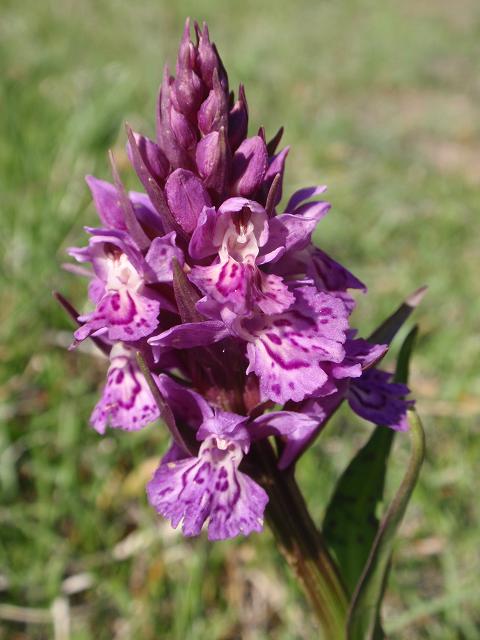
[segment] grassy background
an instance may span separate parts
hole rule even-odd
[[[82,175],[108,176],[106,151],[113,146],[127,175],[122,121],[151,134],[155,98],[164,60],[173,62],[185,15],[208,20],[233,84],[245,81],[253,127],[263,123],[271,135],[285,123],[285,142],[292,144],[287,177],[288,192],[303,185],[327,182],[334,210],[318,229],[317,240],[369,284],[370,295],[359,303],[356,320],[365,334],[417,286],[428,283],[431,291],[416,316],[422,330],[411,381],[428,431],[428,457],[399,539],[384,615],[392,638],[475,639],[480,635],[478,458],[480,454],[479,213],[480,139],[480,5],[474,0],[339,1],[253,2],[121,0],[0,1],[1,128],[0,133],[1,226],[0,391],[0,638],[112,639],[303,639],[316,637],[305,604],[274,550],[270,534],[210,546],[204,538],[187,541],[155,517],[144,496],[144,485],[165,444],[162,429],[157,425],[137,434],[112,433],[101,439],[86,424],[105,373],[105,363],[90,350],[67,354],[71,325],[51,300],[50,291],[57,287],[81,306],[85,296],[84,283],[59,270],[66,246],[84,242],[82,226],[95,220]],[[337,474],[370,430],[344,412],[301,463],[300,479],[316,517],[320,520]],[[404,438],[394,451],[389,490],[398,482],[409,449]]]

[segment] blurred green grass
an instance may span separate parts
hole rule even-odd
[[[51,638],[54,631],[45,621],[25,625],[25,615],[47,619],[53,603],[56,638],[125,638],[285,640],[315,637],[304,601],[277,556],[269,533],[246,540],[209,545],[204,539],[187,541],[163,524],[146,504],[143,485],[165,443],[158,425],[137,434],[112,433],[101,439],[87,427],[88,417],[105,374],[105,363],[90,353],[66,353],[71,326],[51,299],[51,289],[60,289],[80,306],[84,299],[84,284],[59,269],[67,246],[83,242],[82,226],[95,220],[83,177],[87,173],[108,177],[107,148],[112,147],[123,158],[125,120],[146,133],[153,133],[153,108],[164,61],[173,61],[185,16],[208,20],[233,84],[245,82],[253,127],[264,123],[269,133],[286,124],[285,142],[291,144],[286,191],[319,182],[328,184],[333,210],[316,233],[318,242],[369,284],[369,297],[360,300],[356,320],[364,334],[416,287],[428,283],[429,293],[416,318],[422,328],[411,381],[427,428],[428,458],[400,537],[384,615],[392,638],[475,640],[480,634],[478,574],[480,570],[478,482],[480,391],[480,282],[478,276],[480,145],[480,5],[473,0],[409,0],[397,4],[366,0],[222,3],[218,0],[166,2],[120,0],[44,2],[3,0],[0,5],[0,158],[2,189],[0,348],[0,638]],[[370,430],[344,412],[300,464],[300,480],[319,521],[339,471]],[[394,488],[405,462],[407,443],[397,442],[389,484]],[[60,635],[70,619],[70,635]]]

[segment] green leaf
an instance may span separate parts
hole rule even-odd
[[[172,263],[174,295],[181,318],[183,322],[198,322],[205,319],[196,309],[196,304],[200,298],[198,291],[188,279],[183,269],[176,258],[173,258]]]
[[[427,290],[426,286],[418,289],[407,297],[403,303],[370,335],[367,341],[382,344],[390,344],[398,331],[411,314],[420,303],[425,295]]]
[[[329,547],[336,557],[345,584],[350,594],[353,592],[366,562],[380,523],[376,516],[377,509],[383,499],[387,462],[395,432],[383,426],[377,426],[368,441],[352,460],[343,473],[339,480],[327,509],[323,525],[323,532]],[[395,381],[407,383],[409,361],[417,331],[416,326],[406,337],[399,353]]]
[[[408,503],[418,478],[419,472],[424,458],[425,448],[425,436],[420,420],[414,411],[408,411],[412,444],[412,449],[410,459],[402,482],[381,523],[366,564],[352,598],[347,623],[347,640],[374,640],[378,637],[379,621],[379,611],[391,558],[392,548],[395,535],[403,517]]]
[[[136,355],[137,362],[159,409],[160,413],[160,417],[164,422],[168,428],[174,441],[189,455],[194,455],[195,449],[195,444],[192,438],[190,429],[179,429],[172,411],[170,407],[164,398],[141,352],[137,350]]]

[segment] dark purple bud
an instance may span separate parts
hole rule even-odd
[[[203,28],[201,32],[197,23],[195,25],[198,41],[198,54],[197,59],[201,77],[208,89],[212,89],[214,85],[213,82],[213,74],[216,69],[219,81],[225,93],[228,95],[228,79],[227,75],[217,51],[215,45],[210,42],[209,33],[206,23],[203,23]]]
[[[202,104],[198,113],[198,125],[201,132],[206,136],[213,131],[219,131],[221,127],[227,128],[228,124],[228,104],[227,97],[219,81],[216,68],[213,74],[213,88],[210,92],[208,97]]]
[[[201,103],[206,92],[205,88],[200,78],[195,71],[197,54],[194,46],[190,39],[190,22],[187,18],[178,54],[176,68],[177,75],[172,93],[172,100],[176,109],[193,120],[197,110]]]
[[[173,216],[178,223],[187,233],[191,233],[196,227],[198,218],[204,206],[210,206],[211,202],[208,193],[199,178],[195,176],[192,172],[184,169],[176,169],[169,177],[165,186],[165,192],[168,204]]]
[[[167,68],[165,68],[163,81],[159,95],[157,114],[157,138],[159,145],[165,154],[173,168],[182,167],[190,167],[192,163],[189,156],[183,147],[180,146],[171,125],[171,120],[170,116],[172,108],[171,93],[172,86],[174,79],[170,76]]]
[[[152,174],[151,168],[141,151],[134,133],[127,125],[126,127],[132,164],[149,197],[152,204],[160,215],[164,229],[168,232],[174,230],[181,232],[181,230],[176,223],[168,207],[162,190],[154,174]]]
[[[265,202],[270,190],[273,181],[276,175],[280,176],[273,200],[269,203],[272,209],[280,202],[282,195],[282,188],[286,157],[287,157],[290,148],[287,146],[276,155],[268,159],[268,166],[260,189],[259,202]]]
[[[195,67],[196,53],[195,48],[190,39],[190,18],[186,18],[184,29],[180,43],[176,65],[176,74],[180,73],[182,69],[187,68],[193,70]]]
[[[172,106],[170,114],[170,122],[172,130],[180,146],[187,151],[194,149],[197,142],[197,137],[195,129],[183,114],[179,112]]]
[[[228,129],[230,146],[232,150],[238,149],[238,147],[246,137],[248,132],[248,108],[244,88],[242,84],[239,85],[238,99],[231,110],[229,116],[229,125]]]
[[[199,107],[205,96],[205,88],[197,74],[191,69],[184,68],[178,72],[174,85],[175,98],[176,104],[181,112],[193,120]]]
[[[245,140],[239,147],[233,156],[232,167],[232,190],[233,194],[247,197],[254,193],[262,183],[267,167],[268,157],[265,143],[260,136],[255,136]]]
[[[158,182],[162,184],[168,175],[169,171],[169,163],[164,153],[155,142],[137,132],[131,131],[136,144],[136,147],[145,165],[149,172]],[[137,172],[135,153],[129,140],[127,147],[127,153],[131,163]]]
[[[284,130],[283,126],[279,128],[279,129],[275,135],[267,144],[267,151],[269,156],[273,156],[280,142],[284,132]]]
[[[219,131],[214,131],[201,140],[197,145],[196,156],[197,169],[204,182],[205,186],[216,191],[220,194],[224,193],[230,171],[231,155],[223,126]]]

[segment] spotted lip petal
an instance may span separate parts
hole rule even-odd
[[[328,380],[328,367],[330,363],[341,363],[345,355],[344,345],[348,323],[348,312],[341,300],[324,292],[318,292],[312,287],[302,287],[296,290],[297,301],[292,310],[282,314],[249,320],[242,323],[245,338],[249,341],[247,353],[250,362],[246,373],[255,372],[259,378],[261,397],[281,404],[291,400],[298,402],[322,388]]]
[[[78,320],[84,324],[74,333],[76,340],[81,341],[92,335],[104,335],[110,340],[134,341],[150,335],[158,326],[158,316],[160,309],[160,303],[157,299],[147,297],[125,289],[115,291],[108,291],[101,299],[92,313],[80,316]]]
[[[147,493],[150,503],[161,515],[170,520],[175,529],[182,521],[182,530],[185,536],[198,536],[204,524],[208,519],[208,539],[213,540],[221,540],[261,531],[263,527],[263,514],[268,498],[264,490],[248,476],[237,469],[241,458],[238,445],[233,445],[231,450],[225,452],[216,446],[216,439],[212,437],[204,441],[197,458],[189,458],[160,465],[147,486]]]
[[[264,490],[248,476],[237,469],[250,444],[250,437],[245,425],[247,417],[212,409],[201,396],[173,382],[165,376],[161,376],[159,383],[172,409],[177,420],[187,418],[191,427],[196,428],[197,439],[203,441],[196,457],[180,457],[179,450],[173,449],[161,463],[147,487],[147,494],[150,502],[159,513],[170,520],[175,529],[181,521],[183,533],[188,536],[198,536],[204,524],[208,519],[208,537],[212,540],[225,539],[241,534],[246,535],[262,529],[264,511],[268,498]]]
[[[155,401],[138,367],[132,350],[128,349],[121,343],[116,343],[112,349],[110,356],[111,363],[107,375],[107,380],[100,399],[93,411],[90,420],[92,425],[99,433],[104,434],[107,426],[118,428],[129,431],[138,430],[157,419],[159,415],[159,411]]]
[[[281,278],[272,274],[265,274],[250,263],[244,264],[230,258],[225,262],[220,262],[208,267],[196,267],[189,276],[191,281],[203,292],[219,303],[228,306],[236,315],[245,316],[251,315],[256,308],[267,314],[281,313],[290,307],[294,300],[294,296],[283,282]]]

